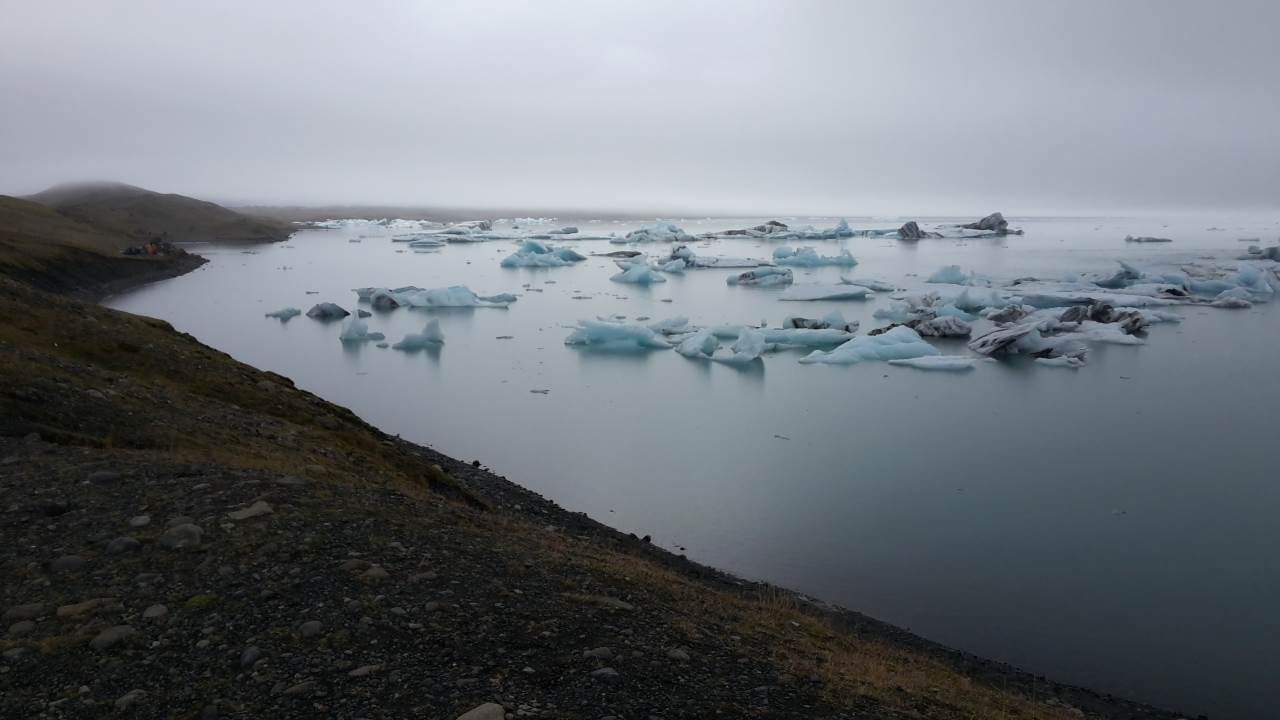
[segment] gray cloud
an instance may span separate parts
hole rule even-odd
[[[1191,207],[1277,207],[1280,182],[1279,4],[1270,1],[1221,3],[1131,0],[1127,2],[557,2],[64,2],[7,4],[0,39],[0,192],[23,193],[68,179],[106,178],[232,201],[660,209],[691,212],[826,213],[1048,212]]]

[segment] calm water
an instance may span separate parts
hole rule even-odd
[[[1280,704],[1280,513],[1275,416],[1280,407],[1280,306],[1239,311],[1181,307],[1184,324],[1155,326],[1145,347],[1095,346],[1088,366],[1075,372],[1019,362],[984,363],[968,374],[928,373],[880,364],[848,366],[799,365],[800,351],[770,355],[753,371],[688,360],[672,352],[604,355],[564,346],[568,324],[600,315],[687,316],[697,324],[780,322],[786,314],[817,316],[837,307],[868,330],[886,294],[867,302],[780,303],[774,290],[726,287],[727,270],[700,270],[648,288],[612,283],[613,261],[594,257],[571,268],[504,270],[497,262],[515,249],[509,241],[450,246],[432,254],[414,254],[378,227],[302,231],[289,243],[255,249],[198,247],[212,262],[191,274],[116,297],[109,306],[163,318],[245,362],[280,373],[390,431],[465,459],[476,459],[562,504],[716,566],[796,588],[911,629],[929,638],[1071,682],[1218,718],[1269,717]],[[862,263],[847,273],[913,285],[947,263],[1001,278],[1112,268],[1116,259],[1232,258],[1244,251],[1243,236],[1274,244],[1280,228],[1274,221],[1213,218],[1165,222],[1107,219],[1028,219],[1020,238],[909,243],[867,238],[812,243],[825,255],[847,246]],[[299,317],[283,325],[262,313],[329,300],[355,310],[354,286],[453,285],[521,295],[511,309],[376,312],[368,324],[394,341],[438,317],[447,340],[441,352],[409,354],[373,347],[343,348],[338,326]],[[744,239],[694,246],[699,254],[768,257],[776,244]],[[693,233],[757,223],[759,219],[679,222]],[[796,282],[837,281],[838,269],[796,270]],[[1136,246],[1121,241],[1127,233],[1174,237],[1170,245]],[[576,221],[584,231],[621,231],[635,224]],[[566,243],[585,253],[619,249],[600,240]],[[854,227],[893,227],[899,220],[850,220]],[[944,352],[964,352],[963,343],[943,344]]]

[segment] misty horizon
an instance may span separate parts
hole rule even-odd
[[[0,91],[13,101],[0,122],[0,194],[27,195],[64,181],[113,180],[238,206],[263,205],[537,210],[638,215],[866,216],[1097,215],[1275,210],[1280,186],[1280,95],[1272,87],[1280,53],[1270,34],[1280,20],[1280,6],[1261,2],[1220,7],[1190,2],[1056,5],[992,2],[961,8],[939,3],[745,3],[690,7],[656,3],[523,5],[503,3],[373,4],[355,8],[333,3],[207,6],[70,3],[14,9],[0,35]]]

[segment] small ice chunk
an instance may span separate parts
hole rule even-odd
[[[766,342],[773,345],[777,345],[801,347],[831,347],[845,342],[853,337],[853,332],[857,327],[857,322],[845,325],[853,330],[835,327],[815,328],[766,328],[762,329]]]
[[[905,366],[923,370],[958,371],[964,371],[974,369],[977,360],[972,357],[948,355],[935,355],[911,358],[897,359],[892,359],[887,362],[891,365]]]
[[[1125,238],[1125,242],[1134,243],[1170,243],[1173,241],[1168,238],[1155,237],[1149,236],[1137,236],[1127,235]]]
[[[292,318],[301,314],[301,310],[293,307],[287,307],[276,311],[265,314],[265,317],[278,319],[282,322],[286,322]]]
[[[786,301],[816,301],[859,300],[866,299],[871,291],[863,286],[839,284],[835,285],[805,284],[803,285],[794,285],[786,290],[779,296],[779,300]]]
[[[420,333],[409,333],[399,342],[394,344],[392,348],[397,350],[412,351],[440,345],[444,343],[444,338],[438,319],[431,319]]]
[[[866,361],[881,361],[895,359],[903,359],[939,355],[939,351],[922,339],[920,335],[910,328],[903,326],[897,326],[879,335],[855,337],[829,352],[816,351],[801,359],[801,363],[853,364]]]

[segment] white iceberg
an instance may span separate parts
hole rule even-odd
[[[565,345],[576,346],[589,346],[594,348],[610,350],[667,349],[672,346],[651,329],[642,325],[594,320],[579,321],[579,325],[565,340]]]
[[[972,273],[966,273],[957,265],[948,265],[938,270],[929,277],[926,282],[931,283],[945,284],[966,285],[972,284],[974,277]]]
[[[865,299],[872,293],[868,288],[856,285],[837,284],[833,285],[811,284],[789,286],[777,299],[784,301],[817,301],[860,300]]]
[[[652,268],[645,264],[639,262],[626,264],[619,260],[618,264],[622,271],[610,277],[612,281],[623,283],[646,285],[667,282],[665,278]]]
[[[1035,358],[1034,362],[1039,365],[1050,367],[1077,369],[1084,366],[1086,362],[1083,357],[1075,356],[1062,355],[1060,356],[1045,358]]]
[[[627,233],[625,238],[612,242],[633,243],[658,242],[680,242],[685,243],[694,241],[693,237],[673,223],[658,222],[646,225]]]
[[[879,279],[869,278],[847,278],[842,275],[841,280],[844,284],[858,285],[879,292],[894,292],[898,287],[893,283]]]
[[[392,349],[408,351],[419,350],[443,344],[444,338],[438,319],[431,319],[420,333],[409,333],[399,342],[392,345]]]
[[[265,317],[278,319],[282,322],[286,322],[290,319],[301,314],[301,310],[293,307],[288,307],[272,312],[266,313]]]
[[[425,308],[451,308],[484,307],[505,308],[516,300],[515,296],[507,293],[490,296],[479,296],[465,286],[452,286],[445,288],[421,289],[408,289],[400,294],[410,306]]]
[[[743,327],[740,331],[737,339],[731,347],[732,354],[725,356],[712,356],[713,360],[729,364],[744,365],[758,360],[766,347],[766,340],[764,334],[758,329]]]
[[[800,328],[766,328],[760,329],[766,342],[771,345],[802,347],[829,347],[843,343],[854,337],[852,331],[830,327],[820,329]],[[853,328],[857,328],[857,323],[852,323]]]
[[[697,331],[683,339],[676,347],[676,352],[686,357],[701,357],[708,358],[712,356],[720,346],[720,341],[712,331],[707,329]]]
[[[769,266],[763,266],[739,274],[729,276],[726,280],[727,285],[744,285],[762,287],[788,285],[793,282],[793,272],[788,268],[781,268]]]
[[[369,332],[367,324],[365,321],[356,317],[350,317],[343,321],[339,338],[344,343],[352,343],[370,341],[383,340],[385,336],[381,333],[373,332]]]
[[[828,352],[816,351],[801,359],[801,363],[852,364],[868,361],[881,361],[897,359],[906,359],[937,355],[941,353],[926,342],[913,330],[904,326],[898,326],[878,335],[856,337]]]
[[[501,266],[510,268],[521,267],[560,267],[569,266],[586,259],[585,256],[569,248],[556,248],[534,240],[527,240],[521,248],[501,261]]]
[[[779,265],[805,267],[836,266],[851,267],[857,265],[857,260],[851,255],[847,249],[842,251],[840,255],[828,256],[819,255],[814,247],[803,247],[796,249],[788,247],[779,247],[773,253],[774,262]]]
[[[963,356],[943,355],[935,355],[901,359],[892,359],[887,362],[891,365],[905,366],[923,370],[956,371],[964,371],[974,369],[976,362],[976,358]]]

